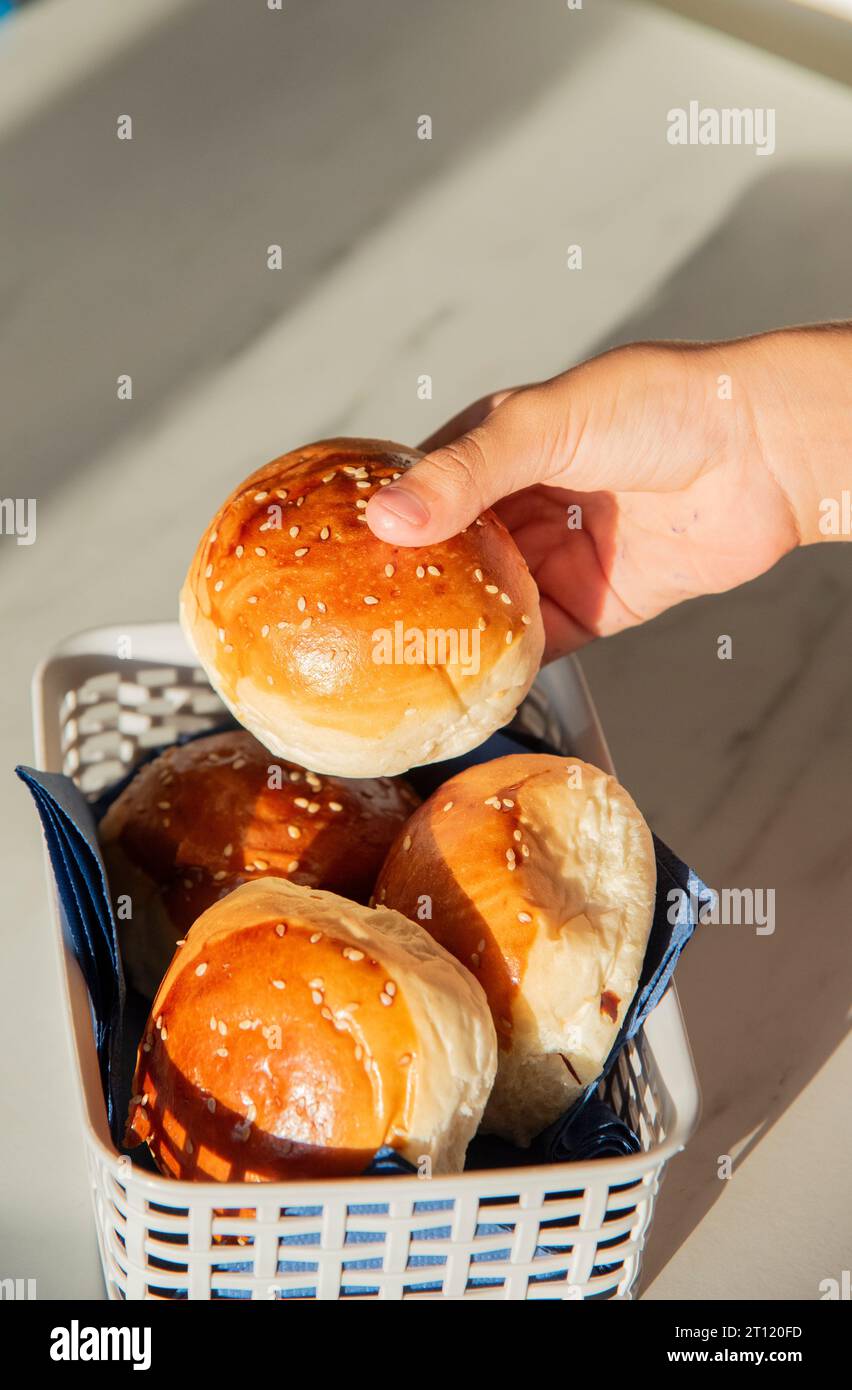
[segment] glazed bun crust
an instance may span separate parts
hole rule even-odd
[[[420,458],[418,451],[382,440],[334,439],[306,446],[271,462],[246,480],[221,507],[199,544],[181,593],[181,620],[187,637],[215,688],[240,722],[276,754],[321,771],[357,777],[390,774],[461,753],[477,745],[511,718],[537,672],[544,645],[536,586],[510,535],[491,511],[446,542],[412,550],[389,545],[375,537],[363,517],[367,500]],[[418,654],[416,631],[433,644]]]
[[[376,900],[416,919],[423,894],[430,896],[432,916],[422,925],[475,974],[488,996],[499,1040],[499,1071],[483,1128],[524,1145],[559,1116],[600,1073],[638,984],[654,910],[656,869],[651,833],[634,803],[615,778],[577,759],[522,753],[470,767],[447,782],[415,812],[393,846],[376,882]]]
[[[358,781],[319,776],[276,758],[245,730],[235,730],[200,738],[172,748],[142,767],[102,818],[99,833],[113,899],[128,895],[132,904],[132,918],[117,914],[122,955],[129,980],[149,998],[154,994],[177,944],[203,911],[240,885],[263,876],[285,877],[302,885],[325,888],[364,903],[369,896],[379,867],[396,833],[420,800],[405,782],[383,778]]]
[[[241,887],[209,909],[192,928],[160,985],[140,1047],[128,1120],[127,1144],[146,1141],[158,1166],[165,1175],[196,1180],[257,1181],[361,1173],[379,1148],[387,1143],[415,1163],[427,1155],[436,1173],[460,1169],[488,1096],[496,1065],[496,1040],[485,997],[473,977],[419,927],[395,913],[358,906],[335,895],[271,878]]]

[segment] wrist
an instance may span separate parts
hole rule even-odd
[[[746,408],[751,420],[760,460],[786,499],[802,545],[849,537],[851,500],[848,483],[852,450],[852,330],[847,324],[822,327],[782,330],[730,345],[741,372]]]

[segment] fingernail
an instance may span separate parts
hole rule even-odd
[[[370,521],[379,526],[392,527],[399,521],[415,527],[421,527],[427,524],[430,518],[429,510],[417,495],[405,488],[396,486],[392,484],[373,497],[369,503]]]

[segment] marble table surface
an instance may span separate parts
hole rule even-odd
[[[298,442],[339,432],[418,440],[475,394],[553,372],[603,346],[633,338],[731,336],[793,321],[852,316],[852,93],[846,88],[640,3],[526,7],[503,1],[431,5],[331,0],[289,15],[286,41],[270,29],[275,17],[210,0],[160,0],[150,29],[96,58],[15,122],[0,108],[0,181],[14,191],[0,246],[5,495],[38,497],[38,542],[23,548],[0,536],[0,610],[5,675],[0,690],[0,743],[6,768],[31,756],[28,678],[37,661],[68,633],[103,623],[173,616],[182,573],[201,528],[225,492],[251,468]],[[658,832],[714,886],[775,888],[777,931],[708,926],[681,966],[678,986],[705,1099],[700,1130],[666,1175],[644,1261],[643,1297],[817,1299],[820,1281],[849,1267],[852,1049],[848,1039],[852,728],[852,550],[837,546],[800,552],[742,591],[697,602],[584,652],[583,662],[621,776]],[[39,831],[23,791],[8,771],[0,792],[4,850],[0,1032],[0,1078],[6,1121],[0,1173],[0,1272],[37,1278],[40,1296],[103,1297],[46,901]],[[767,160],[746,149],[674,149],[665,142],[665,112],[691,100],[777,109],[778,151]],[[127,150],[114,139],[115,117],[132,110],[137,134]],[[269,243],[286,247],[279,276],[264,268]],[[134,375],[133,401],[115,401],[118,373]],[[415,140],[416,117],[433,114],[433,142]],[[583,271],[565,270],[568,244],[583,244]],[[720,633],[733,636],[734,660],[716,659]],[[0,90],[11,57],[0,25]],[[418,399],[417,377],[432,375],[433,399]],[[731,1178],[717,1177],[720,1155],[734,1159]]]

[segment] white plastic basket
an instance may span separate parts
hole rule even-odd
[[[472,1172],[427,1180],[400,1176],[262,1184],[181,1183],[148,1173],[117,1152],[110,1138],[96,1055],[89,998],[82,974],[65,938],[51,875],[51,895],[64,980],[66,1015],[76,1067],[100,1253],[110,1299],[314,1298],[319,1299],[602,1299],[631,1297],[664,1165],[686,1143],[698,1120],[698,1085],[675,990],[671,987],[635,1041],[625,1048],[602,1093],[642,1138],[641,1154],[592,1162]],[[67,774],[93,796],[122,776],[147,749],[220,722],[224,710],[185,645],[176,623],[156,623],[92,630],[68,640],[38,668],[32,684],[38,766]],[[613,766],[579,666],[569,658],[543,671],[519,715],[519,725],[605,769]]]

